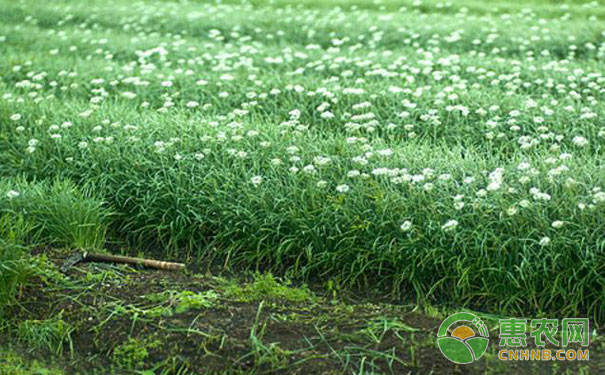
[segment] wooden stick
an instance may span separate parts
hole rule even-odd
[[[165,270],[181,270],[185,268],[185,264],[146,259],[123,256],[119,256],[103,254],[97,254],[89,253],[85,252],[82,257],[84,261],[102,262],[121,263],[137,265],[142,265],[146,267]]]

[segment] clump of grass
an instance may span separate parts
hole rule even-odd
[[[404,340],[400,333],[401,332],[415,332],[420,330],[410,326],[395,318],[379,317],[370,321],[369,321],[363,329],[359,331],[360,334],[366,337],[376,344],[381,343],[384,337],[390,332],[402,341]]]
[[[79,189],[71,182],[58,180],[51,183],[44,182],[34,183],[13,180],[0,185],[0,190],[7,191],[9,186],[17,192],[18,196],[0,198],[0,209],[21,215],[26,218],[28,222],[33,224],[39,236],[39,242],[48,244],[85,249],[98,249],[102,247],[105,241],[109,212],[104,206],[102,201]]]
[[[33,226],[25,220],[22,215],[15,215],[5,214],[0,216],[0,319],[2,316],[3,308],[12,302],[18,290],[19,286],[23,284],[34,271],[35,267],[35,261],[27,256],[28,250],[23,244],[27,236],[32,232]]]
[[[40,230],[48,241],[54,244],[85,249],[98,249],[102,247],[105,241],[107,212],[101,201],[79,191],[74,184],[64,181],[56,181],[50,186],[36,186],[25,198],[30,200],[24,204],[23,208],[30,212],[36,222],[40,223]]]
[[[42,349],[47,350],[51,353],[57,355],[63,355],[65,345],[69,348],[70,353],[73,353],[73,344],[71,336],[75,328],[62,319],[61,313],[49,319],[43,320],[26,320],[18,324],[17,329],[17,334],[20,340],[24,341],[33,349]]]
[[[150,301],[166,305],[164,308],[169,307],[168,309],[164,310],[164,313],[169,315],[183,313],[193,309],[200,309],[211,308],[217,306],[217,301],[219,296],[215,291],[211,290],[198,293],[190,291],[179,291],[170,290],[159,293],[151,294],[144,297]]]
[[[290,357],[294,352],[282,348],[277,342],[271,343],[265,343],[263,340],[266,328],[266,324],[260,321],[261,314],[263,309],[264,301],[259,304],[253,325],[250,331],[249,340],[251,347],[251,352],[239,359],[240,361],[251,356],[254,360],[254,364],[260,368],[267,368],[270,370],[275,370],[284,368],[288,365]]]
[[[0,182],[0,252],[0,282],[3,287],[0,290],[0,315],[4,307],[12,301],[19,286],[23,284],[36,270],[36,261],[29,256],[29,249],[34,246],[39,246],[47,244],[86,249],[98,249],[104,244],[107,227],[107,220],[109,213],[101,201],[77,189],[73,183],[63,181],[31,183],[18,179],[5,179]]]
[[[30,358],[26,358],[10,348],[3,347],[0,351],[0,375],[22,375],[26,374],[37,375],[62,375],[65,373],[56,367],[41,363],[39,360],[33,360]]]
[[[130,370],[139,369],[145,366],[145,361],[149,355],[149,349],[153,349],[161,344],[158,340],[142,340],[134,338],[129,338],[127,341],[114,348],[112,358],[114,363],[121,368]]]
[[[311,302],[314,300],[314,296],[305,286],[298,288],[290,286],[286,283],[280,283],[271,273],[261,274],[256,273],[253,281],[242,286],[236,283],[230,283],[226,285],[224,293],[225,297],[233,299],[242,302],[251,302],[267,300],[278,301],[285,301],[294,303]]]

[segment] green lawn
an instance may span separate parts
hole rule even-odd
[[[523,316],[589,316],[597,326],[605,321],[605,147],[605,22],[605,7],[597,2],[415,1],[197,1],[0,1],[0,213],[6,222],[21,219],[23,238],[3,241],[0,262],[11,262],[32,244],[77,248],[129,248],[154,256],[237,270],[268,271],[310,283],[330,282],[352,291],[369,288],[380,298]],[[2,275],[16,291],[19,271]],[[6,224],[0,233],[17,233]]]

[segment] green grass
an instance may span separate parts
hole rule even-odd
[[[73,353],[74,350],[71,335],[75,328],[71,326],[63,320],[61,314],[46,320],[26,320],[19,323],[17,329],[17,337],[28,345],[31,351],[38,349],[42,349],[47,351],[53,355],[60,356],[63,354],[66,347],[69,349],[69,353]]]
[[[216,301],[218,297],[218,294],[212,290],[201,293],[197,293],[189,291],[180,291],[168,290],[163,292],[146,296],[146,298],[152,302],[160,302],[169,306],[174,309],[173,311],[169,309],[168,312],[171,316],[172,313],[178,314],[186,312],[192,309],[199,309],[216,307]]]
[[[313,297],[309,290],[304,286],[300,288],[291,287],[288,282],[284,283],[280,283],[271,273],[265,274],[255,274],[253,281],[242,286],[236,283],[225,283],[224,288],[224,295],[226,298],[241,302],[279,301],[286,301],[290,303],[304,303],[313,304]]]
[[[105,235],[107,228],[109,211],[103,206],[101,201],[81,192],[71,183],[61,181],[33,183],[29,183],[21,179],[6,179],[0,182],[0,191],[4,192],[0,198],[0,281],[3,286],[0,291],[0,317],[5,307],[14,302],[18,291],[32,275],[41,273],[37,259],[30,256],[31,248],[42,248],[49,245],[71,249],[93,250],[98,249],[105,244]]]
[[[34,360],[24,357],[13,350],[4,347],[0,354],[0,375],[21,375],[25,374],[38,375],[62,375],[66,373],[54,367],[50,367],[44,364],[40,364],[38,360]]]
[[[0,317],[4,317],[4,308],[13,302],[20,286],[27,281],[28,277],[33,273],[33,261],[26,256],[27,250],[23,245],[24,239],[31,230],[31,226],[26,223],[22,216],[14,216],[5,214],[0,216],[0,284],[3,286],[0,289]]]
[[[53,244],[99,249],[108,241],[172,258],[194,257],[203,262],[272,272],[306,280],[332,280],[350,288],[375,288],[388,296],[518,315],[586,315],[603,322],[605,275],[603,140],[605,136],[602,64],[605,57],[605,8],[597,3],[536,1],[529,3],[483,1],[410,3],[357,1],[344,3],[331,1],[225,3],[153,1],[133,4],[125,1],[75,3],[30,1],[22,3],[2,2],[0,54],[8,57],[0,61],[0,149],[0,176],[54,184],[49,191],[58,198],[47,205],[33,192],[32,215]],[[3,185],[2,198],[14,187]]]
[[[144,366],[145,360],[149,354],[148,349],[156,347],[159,345],[159,341],[151,342],[142,341],[137,339],[129,338],[128,341],[116,347],[113,351],[113,360],[115,364],[122,368],[133,370]]]
[[[9,197],[10,193],[5,193],[0,199],[0,212],[5,213],[7,219],[16,218],[26,225],[32,226],[25,232],[33,234],[28,238],[20,238],[18,243],[41,244],[86,249],[98,249],[105,244],[105,236],[107,228],[109,211],[103,206],[103,202],[86,193],[82,193],[74,184],[67,181],[59,181],[35,183],[29,183],[23,180],[17,180],[9,179],[0,183],[0,188],[6,192],[12,192],[13,196]]]

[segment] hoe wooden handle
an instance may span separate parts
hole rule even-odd
[[[165,270],[181,270],[185,268],[185,264],[138,258],[123,256],[119,256],[103,254],[86,253],[83,254],[83,261],[103,262],[120,263],[138,265],[142,265],[146,267]]]

